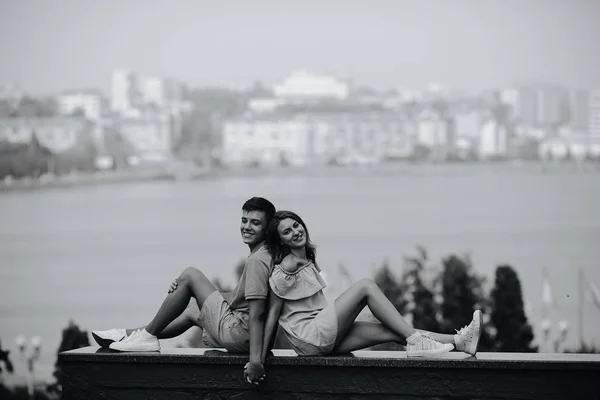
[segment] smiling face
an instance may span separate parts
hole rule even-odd
[[[303,225],[294,219],[289,217],[280,221],[277,228],[282,245],[283,244],[287,246],[291,249],[299,249],[304,247],[307,242],[307,238],[306,231]]]
[[[265,212],[256,210],[252,211],[242,211],[240,229],[243,242],[249,246],[252,249],[265,240],[267,224]]]

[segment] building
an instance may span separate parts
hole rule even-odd
[[[539,157],[543,160],[554,160],[558,161],[562,160],[571,159],[575,161],[582,161],[586,159],[600,160],[600,135],[579,134],[581,135],[573,135],[566,137],[557,137],[549,138],[541,142],[539,148]]]
[[[590,91],[586,90],[572,90],[569,95],[570,124],[573,129],[588,131],[590,127]]]
[[[453,119],[447,118],[430,109],[425,109],[417,116],[416,127],[416,144],[428,149],[430,154],[427,158],[437,161],[444,161],[451,157],[455,150],[455,124]]]
[[[349,85],[346,83],[334,77],[314,74],[306,70],[300,70],[294,72],[280,83],[274,86],[273,91],[276,97],[285,99],[291,102],[311,100],[324,100],[328,99],[342,101],[348,98],[349,92]]]
[[[250,115],[224,121],[222,132],[222,162],[227,165],[275,165],[286,164],[297,165],[335,163],[360,163],[375,162],[383,159],[409,157],[413,151],[415,132],[414,126],[394,113],[379,112],[366,113],[302,113],[287,115],[279,113]]]
[[[513,119],[522,124],[533,126],[550,125],[559,125],[568,121],[569,101],[569,93],[567,89],[556,85],[530,84],[504,90],[501,94],[501,101],[511,107]]]
[[[67,116],[79,113],[90,120],[98,121],[102,116],[105,110],[105,106],[106,102],[100,91],[94,90],[83,90],[79,91],[68,91],[64,92],[57,97],[57,102],[59,113]]]
[[[86,120],[80,117],[54,117],[50,118],[8,118],[0,119],[0,144],[11,145],[29,145],[34,139],[44,148],[55,154],[79,151],[81,146],[89,148],[92,143],[92,137],[91,135],[93,124]]]
[[[557,86],[544,85],[537,88],[537,121],[538,125],[559,125],[565,123],[569,119],[568,115],[569,101],[569,92],[564,88]]]
[[[477,151],[478,158],[482,160],[501,158],[507,157],[508,152],[508,133],[506,127],[500,124],[491,118],[482,124]]]
[[[181,102],[183,88],[181,83],[173,79],[150,77],[142,80],[140,87],[141,100],[145,104],[153,104],[162,107],[167,107]]]
[[[114,121],[112,125],[116,131],[126,142],[126,146],[130,155],[136,160],[143,161],[156,161],[160,162],[170,160],[174,137],[173,125],[169,114],[163,113],[156,111],[140,109],[136,109],[138,114],[119,118]]]
[[[590,92],[589,103],[589,126],[590,134],[595,136],[600,134],[600,89],[597,89]]]
[[[278,164],[283,161],[293,164],[304,164],[308,151],[308,137],[306,124],[301,122],[275,115],[264,116],[244,117],[226,121],[223,126],[222,137],[222,162],[227,165]]]
[[[116,112],[124,112],[136,106],[139,102],[141,96],[139,92],[137,76],[132,71],[126,70],[115,70],[112,75],[111,88],[111,109]]]

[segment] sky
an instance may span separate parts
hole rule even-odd
[[[421,88],[432,82],[447,87],[475,90],[532,82],[558,83],[574,88],[600,88],[600,0],[320,0],[242,0],[236,1],[164,0],[0,0],[0,84],[15,83],[30,93],[50,94],[68,89],[95,88],[109,91],[111,71],[115,69],[131,69],[143,76],[173,77],[193,86],[247,86],[258,80],[270,86],[300,68],[353,80],[356,84],[382,88]]]

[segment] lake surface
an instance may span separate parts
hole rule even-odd
[[[13,361],[19,364],[13,339],[19,334],[43,337],[43,351],[38,370],[41,377],[51,376],[61,333],[71,318],[84,330],[143,325],[149,321],[166,294],[170,282],[187,266],[194,266],[229,286],[235,284],[234,265],[248,253],[239,236],[240,207],[247,198],[256,195],[270,198],[278,208],[295,210],[306,220],[313,241],[318,244],[318,259],[334,292],[344,288],[337,267],[341,261],[356,279],[372,276],[383,260],[388,259],[393,270],[400,274],[405,254],[414,254],[417,243],[429,249],[433,267],[451,253],[470,252],[476,271],[487,277],[489,288],[493,283],[495,266],[506,262],[519,271],[530,321],[537,329],[541,318],[541,268],[548,269],[558,307],[554,320],[565,318],[571,323],[566,344],[574,345],[578,342],[577,298],[577,267],[584,267],[588,278],[600,286],[600,173],[564,171],[545,173],[534,167],[494,166],[395,166],[389,167],[317,170],[266,176],[213,178],[188,182],[152,182],[0,193],[0,339],[3,347],[13,348]],[[587,302],[584,311],[584,336],[589,341],[600,339],[600,310]]]

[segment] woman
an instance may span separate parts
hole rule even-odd
[[[274,267],[269,280],[270,287],[272,291],[269,311],[266,323],[262,357],[264,363],[278,321],[295,351],[301,355],[323,355],[335,353],[345,353],[387,342],[397,342],[405,345],[408,357],[441,355],[450,351],[454,348],[472,354],[476,353],[482,323],[480,310],[475,310],[473,321],[454,335],[418,331],[408,324],[373,281],[365,278],[353,285],[330,304],[326,300],[322,290],[326,285],[319,273],[320,269],[316,263],[315,248],[310,239],[306,224],[297,214],[289,211],[277,211],[267,229],[267,246],[272,255]],[[365,306],[369,308],[379,322],[355,321]]]

